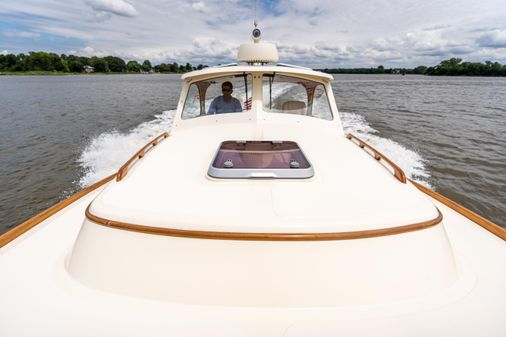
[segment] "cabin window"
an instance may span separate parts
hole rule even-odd
[[[274,74],[265,74],[263,78],[263,108],[265,112],[285,113],[311,116],[327,120],[332,120],[333,118],[325,88],[323,84],[314,81],[293,77]]]
[[[251,94],[252,90],[251,75],[245,74],[233,75],[203,80],[191,84],[184,105],[182,115],[182,119],[189,119],[202,116],[229,113],[236,113],[251,110]]]

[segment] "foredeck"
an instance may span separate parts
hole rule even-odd
[[[339,232],[369,230],[407,225],[432,220],[438,217],[438,211],[427,199],[415,189],[400,182],[391,174],[345,138],[338,138],[338,133],[324,122],[310,118],[304,126],[294,121],[282,127],[276,122],[265,121],[261,125],[244,123],[237,125],[227,124],[212,126],[212,133],[203,126],[197,130],[180,131],[158,145],[158,149],[147,156],[121,181],[111,185],[90,205],[90,212],[99,217],[133,224],[191,230],[238,232]],[[308,158],[314,164],[315,176],[307,179],[218,179],[207,176],[207,170],[223,140],[284,140],[297,142]],[[316,131],[319,138],[311,136]]]

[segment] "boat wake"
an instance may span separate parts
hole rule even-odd
[[[426,160],[421,155],[414,151],[406,148],[400,144],[387,138],[380,137],[377,130],[370,126],[364,116],[353,113],[339,112],[345,133],[351,133],[360,138],[384,154],[402,169],[405,173],[407,177],[420,183],[429,188],[432,188],[429,182],[430,174],[426,167]]]
[[[158,135],[164,132],[170,131],[172,124],[175,110],[170,110],[154,116],[154,119],[142,123],[127,133],[122,133],[114,131],[103,133],[93,139],[86,145],[79,158],[78,163],[85,173],[77,182],[80,188],[86,187],[114,173],[133,155],[148,142]]]
[[[78,181],[79,188],[86,187],[115,172],[140,148],[156,136],[171,129],[175,110],[170,110],[154,116],[152,120],[142,123],[127,133],[121,133],[116,131],[106,132],[91,140],[86,146],[79,157],[78,163],[85,173]],[[390,158],[403,169],[407,176],[431,188],[428,182],[430,175],[425,166],[425,160],[417,153],[389,139],[378,136],[378,131],[371,127],[363,116],[352,113],[340,112],[344,129],[346,133],[350,132],[367,142]]]

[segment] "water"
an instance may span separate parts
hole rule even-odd
[[[337,75],[334,87],[337,102],[349,129],[377,147],[413,177],[442,194],[506,228],[506,78],[435,77],[419,76]]]
[[[93,183],[114,172],[139,148],[156,135],[169,130],[181,88],[179,75],[155,75],[75,76],[69,75],[52,77],[0,76],[0,234],[78,190]],[[400,165],[408,175],[499,224],[506,227],[506,146],[506,78],[458,78],[382,75],[335,75],[334,91],[346,130],[366,140]]]

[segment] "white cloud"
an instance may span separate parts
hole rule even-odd
[[[0,55],[7,55],[10,53],[6,50],[4,50],[0,52]]]
[[[82,56],[89,56],[87,57],[95,56],[102,57],[110,55],[114,55],[115,53],[110,52],[102,50],[97,50],[91,46],[87,46],[77,51],[70,51],[69,54],[72,54]]]
[[[8,29],[4,31],[1,33],[5,36],[9,37],[28,38],[32,38],[32,39],[40,37],[40,33],[33,32],[29,31],[23,31],[12,29]]]
[[[506,48],[506,29],[498,29],[491,31],[484,34],[480,36],[477,40],[478,44],[483,47],[500,48]]]
[[[127,2],[122,0],[85,0],[83,1],[95,11],[99,13],[108,13],[120,16],[129,17],[135,17],[138,13],[134,6]]]
[[[260,0],[257,17],[265,40],[277,41],[281,62],[292,63],[314,67],[340,67],[376,65],[397,66],[436,65],[444,58],[458,56],[470,61],[482,61],[488,59],[506,60],[499,51],[505,42],[506,10],[502,0],[463,0],[456,2],[444,0],[386,0],[375,2],[364,0],[321,0],[317,2],[302,0],[280,0],[276,2]],[[62,45],[62,52],[72,49],[87,55],[94,53],[114,55],[129,59],[149,59],[155,62],[183,62],[216,64],[235,61],[238,44],[249,41],[255,15],[253,3],[239,0],[191,0],[187,2],[172,0],[46,0],[2,0],[0,4],[0,13],[16,19],[12,21],[19,26],[28,27],[24,31],[55,35],[79,42],[68,46]],[[29,51],[29,39],[27,43],[12,47],[12,41],[1,46],[10,50]]]
[[[205,13],[209,12],[208,11],[208,8],[206,6],[204,2],[200,1],[201,2],[195,2],[191,4],[191,8],[198,12]]]

